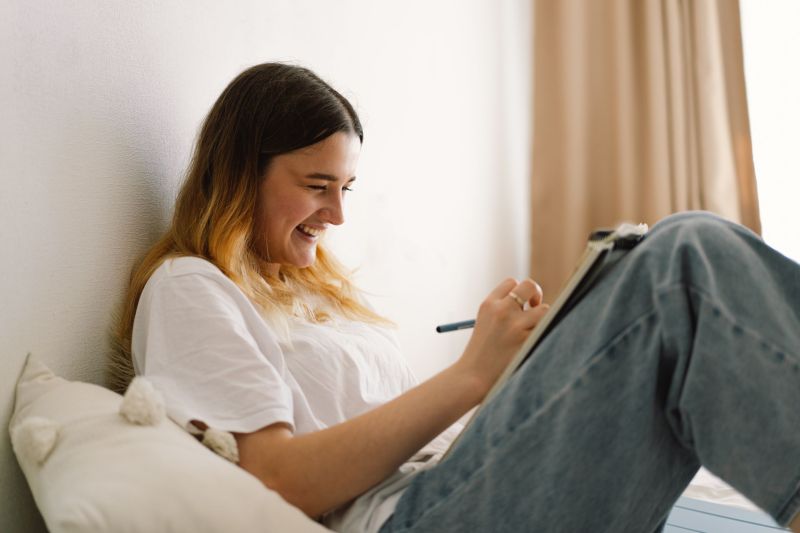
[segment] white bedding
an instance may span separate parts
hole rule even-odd
[[[715,476],[706,469],[701,467],[689,486],[683,494],[683,496],[687,497],[719,504],[737,507],[749,510],[761,511],[758,507],[719,478]]]

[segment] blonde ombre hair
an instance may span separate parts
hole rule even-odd
[[[315,262],[305,269],[282,264],[279,277],[267,274],[267,261],[257,253],[255,243],[264,237],[255,234],[255,216],[260,183],[272,158],[319,142],[336,132],[354,133],[363,141],[363,132],[357,114],[346,99],[308,69],[280,63],[266,63],[248,69],[235,78],[218,98],[203,124],[186,177],[176,201],[172,222],[164,236],[152,246],[132,272],[129,286],[114,332],[115,348],[111,359],[110,380],[114,390],[123,391],[134,376],[131,349],[133,323],[140,296],[150,276],[168,258],[184,256],[200,257],[213,263],[242,290],[279,331],[286,326],[288,315],[299,315],[320,323],[335,315],[377,323],[390,324],[364,304],[358,291],[348,279],[349,273],[321,243],[317,245]],[[310,295],[319,305],[308,304]]]

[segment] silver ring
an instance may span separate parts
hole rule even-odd
[[[523,310],[525,305],[525,301],[518,295],[514,292],[512,291],[507,295],[510,296]]]

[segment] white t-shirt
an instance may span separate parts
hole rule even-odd
[[[192,256],[166,260],[151,276],[142,293],[135,316],[132,337],[133,364],[137,375],[145,376],[163,394],[168,415],[181,426],[192,432],[191,420],[200,420],[212,428],[235,432],[252,432],[279,421],[287,424],[299,435],[335,425],[380,405],[414,386],[417,382],[401,354],[392,332],[379,326],[347,320],[336,320],[318,325],[298,318],[290,318],[290,342],[281,341],[241,290],[212,263]],[[395,504],[416,471],[434,465],[456,428],[452,429],[419,452],[395,474],[357,499],[353,504],[326,517],[325,524],[339,531],[377,531],[393,511]]]

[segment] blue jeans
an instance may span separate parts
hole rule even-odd
[[[660,529],[672,506],[702,464],[762,508],[781,524],[788,524],[800,506],[800,266],[767,246],[753,232],[707,213],[684,213],[661,220],[642,243],[619,258],[575,308],[554,329],[502,391],[487,406],[444,461],[414,478],[382,532],[408,531],[419,532],[652,532]]]

